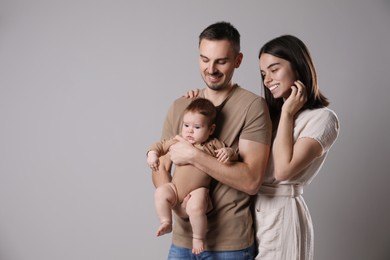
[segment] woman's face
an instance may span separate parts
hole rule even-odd
[[[280,98],[287,99],[291,92],[291,87],[297,79],[296,75],[293,70],[289,61],[282,59],[267,53],[262,53],[259,61],[261,74],[264,80],[263,85],[269,89],[275,99]]]

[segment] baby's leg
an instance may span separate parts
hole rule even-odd
[[[186,211],[189,217],[193,232],[193,247],[192,252],[195,254],[199,254],[204,251],[204,247],[205,239],[207,228],[207,218],[206,214],[208,206],[208,198],[209,194],[207,188],[200,188],[191,192],[191,196],[187,203]]]
[[[172,232],[172,209],[177,202],[177,195],[175,187],[172,183],[168,183],[158,187],[155,192],[155,208],[161,224],[156,233],[157,236],[160,236]]]

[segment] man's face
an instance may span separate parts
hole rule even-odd
[[[242,53],[235,54],[233,48],[228,40],[211,40],[203,39],[200,44],[199,48],[200,52],[200,69],[202,77],[207,86],[211,89],[215,90],[219,90],[223,89],[230,84],[234,73],[234,69],[239,67],[242,59]]]

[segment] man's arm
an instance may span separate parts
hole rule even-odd
[[[242,162],[235,162],[231,164],[222,164],[215,158],[195,148],[183,138],[177,135],[176,138],[179,142],[171,147],[170,151],[171,159],[177,165],[191,164],[217,180],[231,187],[251,195],[256,194],[262,183],[269,156],[270,146],[265,144],[260,143],[243,139],[239,139],[239,149]]]

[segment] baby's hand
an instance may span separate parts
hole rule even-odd
[[[217,160],[222,163],[226,163],[230,161],[232,161],[231,160],[235,153],[233,149],[228,147],[224,147],[226,148],[222,148],[215,150],[216,154]]]
[[[159,165],[159,158],[156,152],[154,151],[149,151],[147,155],[147,162],[150,168],[154,171],[158,171]]]

